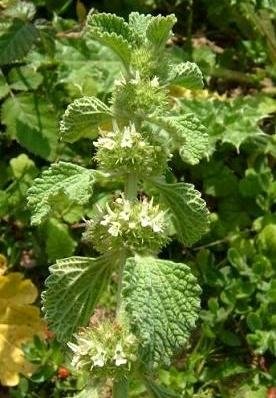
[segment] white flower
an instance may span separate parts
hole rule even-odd
[[[141,225],[142,227],[146,227],[151,226],[151,221],[149,217],[147,217],[149,216],[145,214],[141,214],[139,218],[140,220]]]
[[[134,222],[130,222],[129,225],[129,229],[135,229],[136,227],[136,223]]]
[[[73,352],[75,354],[77,353],[79,348],[78,345],[74,344],[75,343],[68,342],[67,345]]]
[[[157,76],[155,76],[151,81],[150,83],[151,87],[158,87],[159,85],[159,81]]]
[[[132,124],[128,127],[125,127],[124,130],[121,141],[121,147],[123,148],[127,147],[131,148],[133,145],[133,137],[136,133],[135,127],[134,124]]]
[[[152,219],[151,225],[153,232],[158,233],[163,231],[163,229],[161,224],[158,220],[154,219],[153,221]]]
[[[111,220],[112,219],[110,215],[105,215],[103,218],[102,222],[101,220],[100,223],[101,225],[106,226],[109,224],[110,224]]]
[[[104,351],[101,349],[99,350],[98,350],[97,354],[91,357],[91,359],[93,362],[91,369],[93,366],[102,367],[105,365],[106,360],[105,356],[106,356]]]
[[[115,145],[115,141],[111,138],[105,137],[101,137],[103,138],[99,138],[98,141],[99,145],[109,150],[113,150],[114,149],[116,144]]]
[[[124,352],[123,351],[121,344],[117,344],[115,350],[115,354],[113,358],[115,362],[115,365],[118,366],[125,365],[127,363],[127,359]]]
[[[115,237],[117,237],[119,235],[120,227],[121,226],[120,223],[116,222],[112,222],[112,223],[109,229],[108,230],[109,234]]]
[[[121,74],[120,79],[116,79],[114,82],[114,85],[118,87],[119,86],[125,85],[126,83],[125,77]]]
[[[139,72],[140,71],[136,71],[135,76],[135,78],[130,80],[130,83],[133,84],[137,85],[138,84],[141,82],[141,78]]]

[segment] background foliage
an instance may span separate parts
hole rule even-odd
[[[87,10],[92,7],[125,16],[132,10],[157,14],[174,12],[178,19],[175,39],[168,45],[173,56],[180,61],[196,61],[204,73],[205,90],[185,90],[175,86],[171,88],[176,96],[179,113],[193,111],[207,128],[210,144],[205,159],[197,165],[185,166],[180,158],[175,158],[170,166],[180,181],[189,180],[202,192],[211,212],[211,228],[201,241],[188,248],[172,241],[163,255],[169,259],[189,262],[203,289],[201,319],[186,351],[175,361],[172,370],[160,372],[163,383],[176,391],[176,397],[214,398],[243,397],[254,398],[271,397],[276,384],[276,284],[275,280],[276,260],[276,197],[275,164],[276,153],[275,120],[276,39],[275,32],[276,5],[273,0],[212,1],[202,0],[177,0],[168,2],[161,0],[75,2],[66,0],[51,1],[36,0],[31,2],[4,0],[0,2],[0,97],[1,103],[0,162],[0,238],[1,268],[9,280],[18,270],[32,280],[40,291],[48,272],[48,266],[57,259],[74,255],[87,255],[88,249],[80,240],[83,217],[91,216],[91,202],[75,203],[73,193],[67,197],[59,195],[54,202],[43,226],[30,227],[30,214],[26,207],[26,192],[34,179],[54,160],[70,161],[80,166],[92,166],[92,143],[85,138],[71,145],[58,140],[58,123],[67,105],[79,96],[94,95],[106,102],[119,67],[117,58],[105,48],[79,35]],[[1,396],[21,398],[73,396],[84,382],[71,368],[62,348],[48,331],[46,340],[37,338],[24,348],[26,357],[36,369],[31,377],[21,377],[18,387],[2,387]],[[107,193],[99,195],[96,185],[92,201],[106,200]],[[166,392],[152,387],[154,397],[167,397]],[[104,302],[112,308],[113,285]],[[138,384],[133,397],[147,396]],[[1,353],[0,370],[3,365]]]

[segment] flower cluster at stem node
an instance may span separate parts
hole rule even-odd
[[[145,197],[141,202],[137,200],[133,202],[128,200],[122,195],[109,205],[108,203],[105,209],[101,209],[101,216],[96,220],[89,221],[84,236],[85,241],[92,244],[99,252],[105,252],[109,250],[119,250],[123,248],[140,253],[154,253],[160,250],[160,248],[166,245],[169,240],[168,233],[168,218],[166,212],[160,209],[159,205],[154,205],[152,198],[150,201]]]
[[[116,376],[123,375],[130,372],[133,364],[136,360],[137,348],[137,341],[134,335],[130,333],[128,327],[122,324],[117,321],[113,322],[107,320],[95,326],[91,326],[81,329],[79,333],[74,335],[76,341],[67,343],[73,353],[72,364],[76,369],[90,371],[96,375]]]
[[[130,124],[122,129],[117,128],[112,131],[100,131],[100,136],[94,145],[97,149],[97,152],[95,158],[102,169],[108,172],[116,170],[119,173],[127,174],[132,173],[138,176],[147,176],[158,175],[162,173],[166,167],[167,161],[170,156],[169,152],[164,147],[161,143],[153,139],[153,135],[146,131],[138,132],[136,129],[134,124]]]

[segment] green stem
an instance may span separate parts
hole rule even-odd
[[[133,201],[136,199],[137,195],[137,188],[138,180],[136,176],[132,174],[128,174],[130,175],[127,175],[125,183],[125,195],[127,200]]]
[[[138,180],[136,176],[132,174],[128,174],[126,178],[125,183],[125,195],[127,200],[131,201],[135,201],[137,197],[137,190]],[[113,398],[128,398],[128,378],[122,378],[120,379],[115,379],[113,386]],[[124,258],[121,262],[118,274],[117,300],[116,316],[119,316],[121,307],[122,297],[121,293],[122,287],[123,273],[125,261]]]
[[[115,398],[127,398],[128,396],[128,387],[129,387],[127,378],[122,378],[120,379],[115,379],[113,385],[113,392],[112,397]]]

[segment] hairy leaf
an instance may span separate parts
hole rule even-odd
[[[53,161],[56,156],[58,141],[58,121],[52,107],[43,99],[35,95],[25,94],[7,98],[2,107],[2,123],[7,126],[7,133],[11,138],[16,140],[25,148],[31,152],[47,160]]]
[[[171,14],[164,17],[164,16],[159,15],[156,17],[151,19],[146,30],[146,34],[147,38],[153,45],[157,47],[161,47],[165,45],[168,39],[170,38],[171,32],[172,27],[174,26],[176,22],[176,18],[174,14]]]
[[[159,116],[152,118],[152,122],[155,123],[171,134],[173,139],[175,149],[179,149],[180,156],[184,161],[193,165],[199,163],[200,160],[205,154],[206,149],[208,145],[208,135],[204,126],[200,122],[195,115],[191,114],[187,114],[179,117],[165,116],[167,117]]]
[[[5,65],[20,59],[25,56],[38,36],[36,28],[31,24],[18,19],[15,19],[12,24],[2,23],[0,25],[0,65]]]
[[[58,339],[65,342],[69,340],[78,327],[83,326],[88,322],[99,297],[107,283],[111,272],[111,259],[109,254],[98,258],[72,257],[65,259],[57,260],[56,264],[50,266],[50,275],[46,281],[46,289],[43,293],[43,310],[50,329],[54,331]]]
[[[97,136],[98,132],[98,128],[100,124],[110,120],[111,112],[109,108],[101,101],[95,97],[84,97],[74,101],[73,103],[69,105],[64,114],[62,120],[60,124],[60,132],[62,137],[64,141],[72,143],[76,141],[81,138],[86,137],[93,138]]]
[[[217,141],[231,143],[238,150],[243,143],[250,139],[256,139],[261,137],[268,140],[269,136],[264,134],[264,131],[259,126],[260,121],[269,114],[276,111],[276,100],[262,95],[257,95],[249,97],[238,97],[231,99],[227,99],[217,96],[211,97],[206,91],[202,91],[202,98],[198,98],[182,99],[182,112],[194,112],[205,126],[208,126],[209,143],[206,152],[206,156],[211,156],[215,150]]]
[[[201,197],[200,192],[196,190],[192,184],[186,183],[167,184],[164,182],[156,180],[149,181],[160,191],[163,201],[169,206],[175,228],[180,241],[189,246],[196,242],[207,231],[209,220],[209,213],[205,202]]]
[[[146,31],[150,21],[154,18],[152,15],[148,14],[147,15],[141,14],[137,12],[131,12],[129,15],[129,24],[133,31],[135,31],[138,36],[143,40],[145,39]]]
[[[100,14],[92,14],[88,15],[86,26],[86,31],[89,36],[95,40],[108,47],[121,58],[122,62],[126,65],[129,63],[131,55],[131,44],[136,41],[135,33],[124,20],[125,19],[112,14],[102,13]]]
[[[188,89],[199,89],[203,88],[203,76],[198,66],[194,63],[188,61],[175,65],[171,65],[171,70],[169,74],[169,80],[171,84],[180,85]]]
[[[38,335],[42,337],[45,325],[39,314],[39,309],[32,305],[37,296],[37,289],[29,279],[23,279],[23,275],[19,273],[11,273],[0,277],[0,350],[1,354],[0,359],[0,381],[2,385],[9,386],[18,385],[20,378],[19,373],[29,377],[34,370],[34,366],[25,360],[21,345],[32,339],[34,335]]]
[[[35,179],[33,186],[28,191],[28,205],[32,212],[32,224],[37,225],[44,221],[49,215],[55,211],[57,200],[62,193],[72,202],[78,204],[84,204],[88,202],[92,193],[94,180],[94,174],[93,170],[89,170],[77,165],[72,164],[70,163],[60,162],[56,164],[53,164],[50,168],[43,172],[40,178]]]
[[[123,296],[126,310],[134,333],[137,335],[141,345],[141,350],[142,358],[149,367],[156,366],[162,363],[169,365],[172,356],[180,350],[186,344],[190,334],[191,329],[194,327],[200,304],[199,296],[200,290],[195,278],[187,265],[159,259],[152,257],[144,257],[136,256],[127,260],[124,271],[123,284]]]

